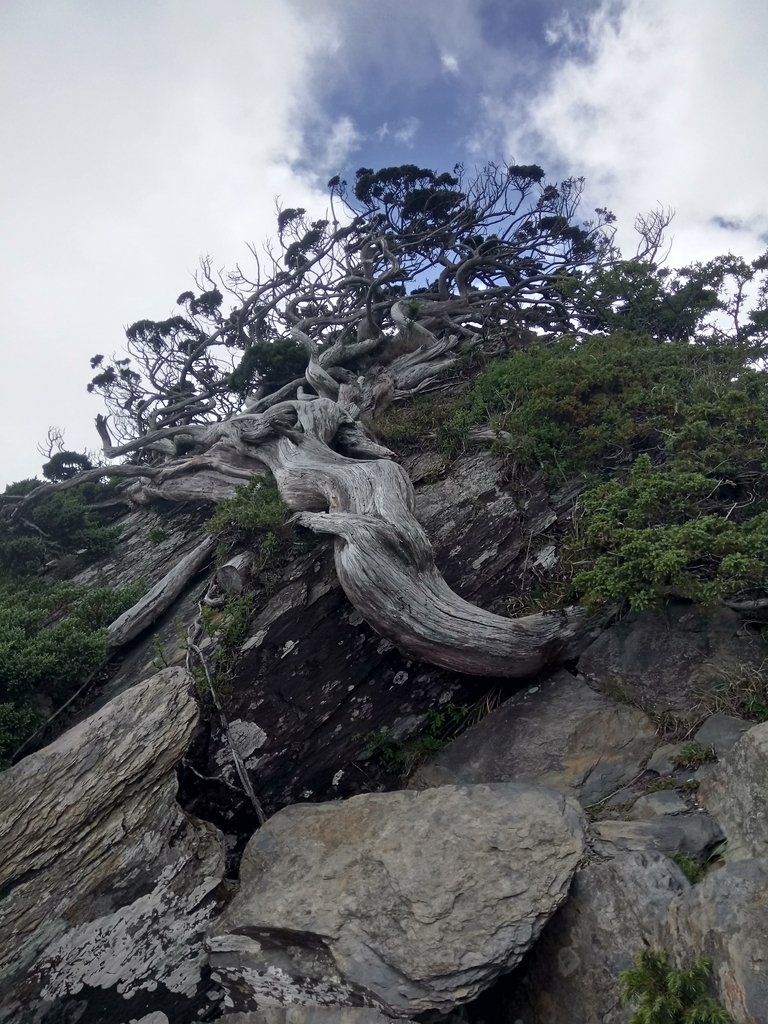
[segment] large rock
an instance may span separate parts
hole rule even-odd
[[[538,1024],[626,1024],[632,1012],[620,1006],[620,972],[630,967],[635,953],[647,944],[661,945],[667,913],[673,899],[688,888],[688,884],[676,866],[662,854],[651,852],[622,854],[606,862],[592,863],[577,873],[569,898],[547,926],[541,938],[521,969],[507,1020]]]
[[[576,797],[585,805],[596,802],[633,778],[652,752],[657,741],[654,723],[640,710],[611,701],[566,671],[560,671],[550,679],[521,691],[484,719],[467,730],[419,771],[411,784],[416,788],[436,785],[510,781],[531,782],[553,787]]]
[[[681,854],[696,858],[704,858],[723,838],[721,828],[708,814],[698,812],[693,814],[665,815],[643,820],[607,820],[596,822],[593,826],[596,850],[603,856],[611,856],[618,852],[638,852],[654,850],[670,856]]]
[[[16,1024],[58,1020],[110,1024],[155,1015],[174,1024],[186,1024],[199,1001],[205,956],[202,935],[216,906],[212,892],[222,878],[223,852],[220,834],[212,826],[188,817],[177,804],[174,766],[185,750],[198,715],[183,671],[169,668],[121,695],[40,752],[30,756],[4,775],[0,798],[0,914],[0,1021]]]
[[[218,1024],[387,1024],[391,1019],[373,1008],[348,1006],[329,1007],[323,1006],[298,1006],[264,1007],[260,1010],[229,1014],[217,1019]]]
[[[698,883],[673,902],[670,911],[665,945],[681,960],[690,962],[695,956],[705,956],[713,965],[712,980],[718,999],[737,1024],[764,1024],[768,1018],[768,972],[766,961],[768,950],[768,862],[755,860],[741,860],[714,868]]]
[[[737,1024],[765,1024],[768,993],[766,954],[768,947],[768,824],[765,802],[768,766],[768,726],[767,722],[748,731],[719,765],[712,766],[698,794],[719,823],[705,813],[667,815],[640,821],[605,821],[594,823],[593,851],[612,859],[594,863],[577,873],[568,901],[553,918],[524,965],[507,1019],[525,1024],[564,1024],[576,1021],[616,1024],[629,1020],[629,1012],[620,1008],[618,974],[630,964],[633,953],[647,946],[666,949],[677,967],[686,967],[703,955],[712,962],[712,992]],[[706,868],[703,879],[691,887],[664,854],[685,853],[703,861],[722,836],[721,824],[729,841],[724,853]]]
[[[597,687],[610,696],[626,699],[656,713],[669,711],[684,715],[700,704],[702,695],[718,686],[742,665],[758,665],[765,657],[765,645],[745,634],[741,617],[726,607],[710,610],[683,603],[671,603],[662,609],[630,614],[600,635],[581,656],[578,663],[579,668]]]
[[[544,788],[503,784],[363,795],[340,803],[294,805],[277,814],[251,839],[242,862],[240,891],[214,929],[211,945],[214,978],[224,986],[227,1004],[235,1013],[262,1005],[351,1003],[376,1005],[399,1017],[435,1010],[444,1012],[468,1000],[519,961],[563,898],[584,849],[583,823],[576,803]]]
[[[768,722],[753,727],[743,735],[723,761],[713,769],[701,787],[700,798],[707,808],[720,822],[728,839],[728,860],[756,857],[768,863],[768,807],[765,799],[768,788]]]

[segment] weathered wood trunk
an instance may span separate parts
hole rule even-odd
[[[349,600],[372,627],[414,658],[456,671],[477,675],[521,677],[533,674],[546,665],[575,656],[591,634],[584,612],[568,609],[557,615],[537,614],[511,619],[493,614],[463,600],[450,589],[436,569],[430,542],[415,516],[413,486],[403,468],[383,456],[386,450],[367,439],[363,432],[334,401],[320,398],[290,403],[297,425],[280,437],[258,444],[257,457],[271,469],[284,502],[297,513],[293,521],[316,532],[335,536],[335,562],[339,580]],[[244,435],[263,436],[263,424],[244,425]],[[356,458],[344,452],[353,448]]]

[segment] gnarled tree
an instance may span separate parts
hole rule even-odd
[[[325,219],[311,219],[302,208],[279,210],[277,243],[261,255],[253,250],[254,270],[215,275],[208,260],[202,265],[197,294],[188,290],[177,299],[181,312],[163,321],[142,320],[128,329],[128,356],[108,360],[96,355],[90,390],[104,396],[112,419],[96,419],[107,458],[127,456],[129,465],[114,468],[136,478],[128,490],[133,500],[217,500],[254,475],[270,471],[297,524],[334,537],[338,577],[351,602],[375,629],[416,658],[470,674],[525,677],[546,664],[576,654],[589,629],[580,610],[510,619],[488,613],[454,595],[437,571],[429,542],[414,514],[414,493],[406,473],[361,424],[394,402],[445,387],[444,376],[466,352],[480,346],[491,352],[530,341],[534,334],[573,326],[575,310],[562,283],[613,257],[611,214],[599,209],[592,220],[577,221],[582,180],[548,184],[538,166],[489,166],[467,182],[460,168],[444,175],[410,165],[378,171],[359,169],[353,190],[337,177],[330,182],[330,208]]]

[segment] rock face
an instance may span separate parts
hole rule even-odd
[[[701,798],[709,810],[721,823],[729,841],[728,860],[759,858],[768,862],[768,805],[765,800],[768,789],[768,722],[752,727],[744,734],[702,787]]]
[[[607,860],[595,860],[577,873],[568,901],[552,919],[516,977],[508,1019],[529,1024],[571,1024],[572,1020],[616,1024],[630,1020],[631,1011],[619,1007],[619,972],[630,965],[633,953],[645,946],[666,949],[677,966],[686,966],[702,955],[711,961],[713,993],[737,1024],[765,1024],[768,1001],[768,913],[768,820],[765,803],[768,727],[768,722],[748,730],[721,763],[712,767],[698,795],[719,823],[705,813],[662,815],[642,821],[602,821],[593,825],[592,851]],[[707,867],[703,879],[691,886],[667,856],[681,851],[702,860],[721,834],[721,824],[728,840],[724,855]]]
[[[509,781],[538,783],[572,794],[586,805],[601,799],[636,775],[641,765],[649,756],[656,742],[656,729],[651,720],[640,710],[612,702],[566,671],[560,671],[550,679],[521,691],[465,733],[418,772],[413,782],[416,787],[435,785]]]
[[[177,804],[175,766],[181,760],[182,806],[245,842],[256,826],[215,715],[200,725],[181,671],[157,671],[153,663],[183,659],[180,640],[213,567],[204,566],[165,616],[129,646],[86,720],[4,776],[0,804],[0,1024],[185,1024],[196,1019],[248,1024],[380,1024],[388,1018],[450,1013],[515,966],[504,1011],[508,1024],[624,1024],[632,1013],[618,1007],[619,973],[645,943],[667,949],[680,966],[703,954],[713,961],[713,988],[737,1024],[766,1024],[766,956],[768,725],[750,730],[741,720],[716,714],[694,736],[725,760],[698,771],[696,795],[670,759],[681,743],[654,752],[654,727],[644,712],[614,699],[622,695],[653,711],[685,712],[732,663],[753,659],[735,613],[706,613],[681,605],[629,617],[611,628],[581,657],[579,678],[564,671],[515,693],[499,709],[456,741],[419,774],[424,791],[344,797],[397,784],[366,752],[378,729],[401,741],[416,734],[432,709],[484,699],[490,683],[409,661],[361,620],[339,589],[328,548],[297,539],[281,580],[251,581],[256,603],[226,706],[233,739],[269,812],[301,799],[336,800],[331,804],[299,804],[279,813],[249,842],[240,892],[224,913],[222,837]],[[414,462],[418,509],[446,579],[463,597],[504,615],[553,556],[574,492],[550,498],[536,478],[512,489],[503,460],[485,455],[462,457],[446,471],[434,453]],[[141,576],[152,586],[203,536],[204,508],[178,521],[168,509],[130,514],[111,562],[85,571],[78,582],[126,584]],[[728,836],[727,852],[691,887],[669,858],[681,852],[703,859],[720,849],[721,825]],[[585,864],[583,826],[572,796],[595,808]]]
[[[480,700],[494,683],[409,660],[369,627],[353,609],[338,584],[330,550],[314,542],[310,552],[297,556],[251,622],[231,689],[228,710],[229,719],[260,730],[260,743],[245,758],[255,788],[268,814],[298,800],[329,800],[393,786],[366,756],[372,736],[384,727],[403,740],[426,724],[427,712],[449,702],[463,706]],[[434,545],[437,564],[450,586],[464,598],[497,613],[506,613],[509,600],[519,593],[521,573],[528,555],[547,545],[572,508],[573,494],[550,500],[541,479],[530,480],[528,497],[523,502],[506,481],[503,460],[486,455],[460,458],[445,476],[416,486],[417,513]],[[184,805],[198,816],[209,818],[226,832],[249,832],[257,828],[246,797],[239,802],[227,783],[238,785],[226,766],[231,762],[216,720],[199,731],[188,760],[208,782],[182,769],[180,773]],[[169,647],[179,632],[176,616],[184,617],[187,606],[181,601],[168,617]],[[519,684],[505,680],[506,693],[513,692]]]
[[[16,1024],[58,1020],[111,1024],[161,1013],[173,1024],[189,1021],[198,997],[205,956],[201,936],[215,908],[213,893],[223,874],[222,838],[214,827],[186,816],[176,802],[175,765],[185,750],[198,715],[183,671],[169,668],[124,693],[42,751],[32,755],[4,775],[0,798],[0,932],[5,937],[0,952],[0,1021]]]
[[[661,610],[630,614],[598,637],[580,657],[578,667],[606,695],[628,699],[649,711],[685,713],[698,704],[702,695],[724,680],[736,667],[758,663],[765,657],[764,649],[744,635],[740,615],[725,608],[709,611],[686,604],[671,604]]]
[[[524,1024],[624,1024],[631,1016],[630,1011],[620,1007],[619,973],[632,965],[633,954],[647,942],[653,945],[661,944],[663,927],[671,900],[689,885],[675,865],[660,853],[636,852],[621,855],[607,862],[590,864],[577,873],[568,901],[553,918],[521,971],[508,1020],[522,1020]]]
[[[712,869],[701,882],[691,887],[671,905],[666,931],[666,946],[679,954],[683,950],[691,950],[708,958],[713,966],[713,981],[719,1000],[737,1024],[765,1024],[768,1005],[768,967],[765,962],[768,949],[768,862],[749,859],[730,863]]]
[[[433,1010],[445,1012],[470,999],[520,960],[565,895],[584,848],[582,819],[576,803],[543,788],[503,784],[362,795],[340,803],[292,806],[278,813],[250,841],[241,864],[241,889],[216,925],[210,941],[214,974],[227,994],[226,1004],[237,1012],[256,1005],[357,1003],[380,1007],[393,1016],[407,1016]]]

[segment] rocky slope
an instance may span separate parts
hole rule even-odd
[[[763,798],[768,727],[717,714],[712,694],[723,681],[762,672],[765,649],[734,612],[703,613],[686,604],[630,616],[605,630],[576,663],[528,684],[478,680],[410,661],[360,621],[338,586],[327,546],[299,540],[280,577],[249,583],[254,605],[224,700],[229,729],[204,699],[200,712],[184,668],[184,633],[213,570],[208,562],[163,617],[134,642],[66,732],[4,774],[0,803],[1,1021],[98,1024],[182,1024],[194,1020],[363,1022],[424,1014],[539,1024],[629,1021],[630,1011],[619,1007],[619,974],[645,944],[666,948],[681,965],[704,953],[713,961],[713,990],[738,1024],[766,1022],[768,826]],[[525,581],[550,564],[573,502],[573,490],[549,496],[539,478],[510,482],[506,463],[490,455],[463,456],[447,472],[436,454],[410,459],[420,519],[434,544],[438,566],[457,593],[497,613],[515,607]],[[131,513],[114,558],[85,576],[117,584],[142,576],[151,586],[206,537],[199,517],[170,510]],[[421,760],[434,713],[466,706],[469,728],[414,772],[408,791],[382,752],[408,749]],[[232,762],[233,742],[270,820],[261,829]],[[702,879],[692,885],[680,869],[681,853],[705,865]]]

